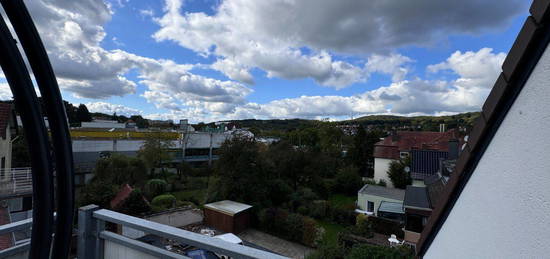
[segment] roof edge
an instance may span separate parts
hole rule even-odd
[[[417,246],[417,257],[423,257],[441,228],[491,141],[537,64],[550,42],[550,0],[534,0],[530,9],[532,15],[527,18],[502,66],[502,72],[495,84],[483,106],[482,113],[471,132],[470,141],[467,145],[457,161],[455,171],[451,176],[444,192],[422,233]]]

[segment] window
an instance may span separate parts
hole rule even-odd
[[[370,201],[367,201],[367,211],[370,212],[374,212],[374,203]]]
[[[1,160],[0,176],[0,178],[3,178],[5,175],[5,157],[2,157]]]

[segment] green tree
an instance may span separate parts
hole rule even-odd
[[[17,139],[13,142],[12,147],[12,167],[31,167],[29,150],[27,145],[27,141],[25,137],[24,132],[21,130],[19,135]]]
[[[412,179],[409,172],[408,173],[405,169],[410,166],[410,160],[411,159],[408,158],[397,161],[393,161],[391,162],[387,173],[392,183],[395,188],[405,189],[408,184],[409,186],[412,182]]]
[[[143,128],[147,128],[149,127],[149,123],[148,120],[143,118],[142,116],[138,115],[133,115],[129,118],[135,122],[137,127],[141,129]]]
[[[87,108],[84,104],[80,104],[77,109],[76,114],[77,120],[80,122],[88,122],[92,120],[90,113]]]
[[[97,162],[94,172],[95,173],[94,180],[111,183],[117,186],[128,183],[132,186],[143,186],[147,178],[147,173],[146,168],[142,160],[133,157],[129,157],[115,153],[109,157],[101,159]]]
[[[151,136],[147,138],[142,146],[138,152],[138,157],[144,161],[147,168],[152,174],[155,168],[163,168],[163,163],[170,159],[170,155],[168,151],[173,145],[172,140],[162,137],[159,131],[159,134],[155,136]]]
[[[270,203],[268,186],[270,182],[269,179],[270,174],[266,162],[260,154],[259,145],[252,139],[240,137],[235,137],[225,141],[220,148],[220,157],[215,166],[216,175],[220,177],[217,190],[219,198],[235,200],[254,204],[263,203]]]
[[[353,166],[349,166],[339,170],[337,174],[335,179],[336,183],[335,191],[345,194],[352,195],[357,194],[357,191],[361,188],[362,184],[362,180],[358,173],[357,168]]]
[[[374,151],[374,145],[380,140],[378,132],[370,131],[367,133],[362,125],[359,126],[357,133],[353,138],[353,143],[350,149],[349,156],[351,161],[358,169],[360,175],[368,177],[374,177],[374,159],[373,155]]]
[[[84,187],[80,193],[79,198],[79,202],[80,206],[95,204],[103,208],[110,208],[110,202],[118,192],[118,186],[108,181],[94,178],[86,185]]]

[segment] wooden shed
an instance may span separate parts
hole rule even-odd
[[[224,200],[204,205],[204,218],[206,225],[228,233],[238,234],[248,228],[250,221],[250,214],[249,210],[252,206],[245,204],[228,200]]]

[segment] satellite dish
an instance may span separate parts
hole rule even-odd
[[[408,166],[404,168],[404,171],[407,173],[411,172],[410,171],[410,167]]]

